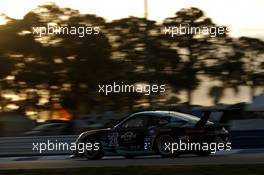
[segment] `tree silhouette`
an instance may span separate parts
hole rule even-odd
[[[213,101],[215,105],[218,104],[222,96],[223,96],[224,88],[220,86],[214,86],[209,90],[208,95],[213,98]]]
[[[189,104],[192,102],[192,91],[196,89],[200,83],[199,75],[205,74],[204,69],[207,61],[212,55],[208,56],[209,53],[211,53],[214,40],[209,34],[201,33],[201,34],[193,32],[194,33],[188,34],[189,33],[183,34],[179,33],[173,37],[167,35],[167,39],[173,44],[173,47],[176,47],[184,53],[181,56],[180,62],[181,68],[180,70],[181,74],[181,83],[184,88],[187,92],[187,100]],[[182,9],[176,13],[174,17],[166,18],[163,23],[163,26],[168,28],[172,26],[180,28],[180,26],[187,27],[194,27],[199,28],[216,26],[210,18],[206,17],[200,9],[196,8],[188,8],[186,9]]]
[[[68,8],[61,8],[52,2],[40,6],[27,14],[20,20],[4,17],[8,20],[7,24],[0,26],[0,63],[1,67],[0,72],[1,89],[14,91],[19,94],[24,93],[27,99],[19,103],[23,111],[28,106],[36,108],[50,108],[53,102],[63,104],[71,110],[87,112],[99,110],[132,110],[135,106],[146,105],[152,106],[180,102],[177,96],[181,90],[186,90],[188,103],[192,104],[192,93],[200,84],[204,76],[219,83],[213,86],[207,94],[214,99],[215,105],[219,102],[226,88],[237,90],[240,85],[248,85],[253,89],[251,93],[254,97],[254,89],[259,86],[263,86],[263,49],[263,41],[254,38],[242,37],[236,40],[226,34],[213,37],[207,33],[197,34],[178,34],[173,37],[164,34],[161,29],[171,26],[177,27],[181,26],[204,27],[219,27],[198,8],[192,8],[182,9],[173,16],[165,19],[162,25],[144,18],[130,17],[113,21],[108,23],[102,18],[95,15],[81,14],[76,10]],[[128,84],[166,84],[168,93],[163,95],[155,94],[148,96],[138,93],[111,94],[107,96],[98,93],[98,84],[111,84],[114,82]],[[99,34],[81,37],[76,34],[69,35],[61,34],[52,34],[39,37],[33,33],[33,27],[49,25],[82,27],[97,26],[101,29]],[[39,102],[45,92],[45,98],[49,97],[49,102],[39,107]],[[11,80],[6,79],[8,75],[12,76]]]
[[[4,36],[8,36],[10,41],[0,40],[6,44],[1,47],[4,51],[19,55],[15,71],[15,80],[17,85],[22,84],[25,89],[32,88],[38,90],[48,90],[50,94],[50,99],[58,101],[65,95],[72,93],[76,101],[81,104],[85,103],[87,106],[97,100],[97,85],[100,83],[106,83],[111,81],[116,74],[119,64],[114,62],[110,59],[111,53],[111,47],[106,36],[101,32],[97,35],[86,36],[81,38],[77,35],[50,35],[39,38],[33,34],[32,27],[41,26],[46,26],[51,22],[61,26],[67,26],[84,27],[93,25],[103,27],[104,21],[102,18],[91,15],[80,15],[78,11],[67,8],[60,8],[54,4],[48,4],[39,7],[26,15],[23,20],[15,20],[7,24]],[[22,88],[17,86],[17,89]]]
[[[223,95],[225,89],[229,88],[233,89],[236,94],[239,90],[238,87],[245,84],[245,82],[243,76],[245,74],[243,58],[244,57],[244,53],[236,43],[234,39],[233,39],[228,36],[227,36],[217,40],[214,45],[215,47],[214,51],[218,54],[214,54],[213,58],[211,57],[209,66],[205,66],[205,70],[210,79],[215,80],[219,83],[217,84],[219,85],[211,87],[209,94],[212,98],[214,95],[214,103],[218,103],[221,98],[220,94],[221,95]]]
[[[169,77],[171,73],[172,68],[177,67],[178,59],[178,55],[176,50],[169,47],[166,42],[161,39],[162,37],[160,34],[160,26],[153,21],[148,20],[144,18],[130,17],[111,22],[108,26],[109,34],[113,39],[113,43],[114,47],[113,50],[115,59],[121,60],[127,64],[123,74],[126,81],[135,83],[160,84],[169,84]],[[148,97],[148,103],[158,102],[159,98],[158,96],[150,95]]]
[[[256,38],[244,37],[240,37],[237,42],[238,42],[238,46],[244,53],[244,58],[243,60],[244,64],[244,68],[243,68],[245,72],[244,76],[243,76],[245,80],[245,84],[249,86],[250,88],[250,94],[252,101],[255,95],[255,91],[256,87],[264,85],[264,41],[261,40]]]

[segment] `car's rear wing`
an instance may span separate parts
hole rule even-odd
[[[200,119],[195,125],[196,128],[200,128],[206,125],[206,124],[208,120],[210,115],[210,111],[205,111],[203,115]]]

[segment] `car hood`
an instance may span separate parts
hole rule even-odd
[[[111,128],[107,128],[103,129],[98,129],[86,131],[80,134],[76,141],[80,141],[81,140],[85,137],[89,135],[97,134],[100,133],[107,132],[111,130]]]
[[[103,129],[98,129],[86,131],[81,134],[89,134],[96,133],[103,132],[111,130],[111,128],[107,128]]]

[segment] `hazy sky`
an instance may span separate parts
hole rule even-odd
[[[174,13],[180,9],[193,6],[201,9],[218,24],[228,26],[231,30],[233,36],[242,36],[240,35],[264,38],[264,0],[149,0],[149,18],[154,20],[161,21],[166,17],[174,15]],[[54,2],[63,7],[68,7],[80,10],[81,13],[89,13],[96,14],[105,18],[108,20],[131,16],[137,16],[142,17],[144,14],[144,0],[54,0],[51,2]],[[27,12],[41,4],[52,1],[43,0],[8,0],[6,1],[2,1],[0,7],[0,13],[4,13],[13,18],[22,18]]]

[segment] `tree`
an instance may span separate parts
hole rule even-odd
[[[243,76],[245,80],[245,84],[249,86],[250,88],[250,93],[251,99],[252,101],[255,95],[255,91],[256,87],[264,85],[264,41],[261,40],[256,38],[244,37],[240,37],[237,42],[239,48],[240,47],[242,51],[243,49],[244,57],[243,61],[244,63],[244,67],[245,73]]]
[[[239,90],[239,86],[245,85],[244,76],[245,74],[243,58],[244,57],[244,53],[234,39],[227,36],[217,40],[214,45],[215,49],[214,50],[215,54],[211,58],[208,63],[210,63],[205,67],[205,71],[211,80],[218,82],[216,86],[211,87],[209,95],[214,98],[214,103],[218,103],[224,93],[225,89],[229,88],[233,89],[236,94]]]
[[[208,95],[212,98],[213,98],[214,105],[217,105],[219,102],[222,96],[223,96],[224,88],[220,86],[214,86],[209,90]]]
[[[177,34],[173,37],[166,35],[168,40],[173,46],[173,47],[178,49],[182,53],[180,56],[180,68],[179,72],[181,72],[181,80],[178,82],[174,82],[175,84],[181,82],[182,86],[187,92],[187,100],[190,105],[192,101],[192,91],[196,89],[200,83],[199,75],[201,75],[201,73],[205,73],[203,69],[205,65],[208,58],[207,55],[212,49],[211,45],[212,45],[213,41],[212,37],[208,34],[202,33],[198,33],[192,32],[194,33]],[[174,17],[166,18],[163,22],[163,26],[167,28],[174,27],[180,28],[180,26],[185,27],[194,27],[199,28],[216,26],[209,17],[208,19],[201,10],[197,8],[188,8],[186,9],[182,9],[176,13]]]
[[[125,63],[126,68],[122,74],[124,79],[129,83],[165,84],[169,84],[169,76],[171,73],[171,69],[177,67],[176,64],[178,63],[177,56],[177,51],[169,46],[161,39],[162,37],[160,34],[160,26],[153,21],[148,20],[144,18],[130,17],[111,22],[108,26],[109,35],[113,40],[113,55],[114,59],[119,60]],[[151,104],[155,99],[157,104],[158,100],[158,96],[152,95],[148,95],[148,103]],[[131,96],[131,100],[135,99]]]
[[[61,26],[87,27],[92,25],[104,28],[105,23],[103,19],[94,15],[81,15],[78,11],[67,8],[60,8],[52,3],[43,5],[31,11],[21,20],[15,20],[7,24],[5,32],[10,40],[3,49],[6,52],[10,50],[10,53],[14,53],[19,56],[14,73],[15,77],[15,84],[18,85],[16,89],[34,89],[38,91],[47,90],[50,95],[50,102],[55,101],[57,104],[65,96],[72,94],[78,103],[76,107],[83,105],[92,107],[96,107],[95,101],[101,101],[100,97],[97,98],[98,84],[110,82],[116,75],[119,69],[119,64],[115,62],[111,59],[111,48],[108,39],[102,31],[97,35],[93,35],[82,37],[75,35],[52,34],[44,36],[40,38],[33,34],[33,27],[46,26],[51,23]]]

